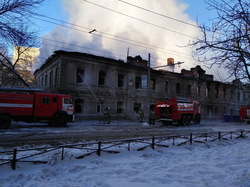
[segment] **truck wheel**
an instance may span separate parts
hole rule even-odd
[[[51,120],[49,122],[49,126],[58,127],[63,127],[67,126],[68,119],[67,116],[63,115],[55,115],[57,116],[53,116]]]
[[[11,119],[9,117],[5,116],[0,116],[0,129],[6,129],[10,127],[11,123]]]
[[[58,117],[60,118],[58,120],[59,126],[63,127],[67,126],[68,118],[68,116],[62,115]]]

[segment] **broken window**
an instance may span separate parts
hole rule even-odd
[[[141,77],[136,77],[135,80],[135,87],[136,89],[140,89],[142,86],[142,82]]]
[[[141,108],[141,103],[134,103],[134,111],[138,113]]]
[[[58,66],[55,70],[55,82],[54,80],[55,84],[56,84],[58,80]]]
[[[44,86],[47,86],[47,74],[45,74],[44,82]]]
[[[77,68],[76,71],[76,83],[83,83],[84,81],[84,69],[80,68]]]
[[[206,88],[206,97],[210,97],[210,85],[208,84]]]
[[[151,79],[151,86],[152,90],[156,90],[156,80],[155,79]]]
[[[106,72],[104,71],[99,71],[99,74],[98,85],[104,86],[105,84],[106,76]]]
[[[218,98],[219,96],[219,87],[220,86],[216,85],[215,90],[215,98]]]
[[[49,77],[49,85],[51,86],[53,83],[53,71],[51,71]]]
[[[227,92],[226,94],[227,90],[224,86],[223,91],[223,96],[226,101]]]
[[[169,90],[169,82],[167,80],[165,83],[165,90],[167,94]]]
[[[187,88],[187,95],[190,96],[191,96],[191,85],[188,85]]]
[[[197,94],[200,98],[201,96],[201,86],[198,86],[197,89]]]
[[[118,87],[124,87],[124,75],[122,74],[118,74]]]
[[[234,98],[234,93],[232,89],[230,92],[230,99],[233,100]]]
[[[180,95],[181,93],[181,84],[180,83],[176,83],[176,94]]]
[[[124,112],[124,105],[123,107],[124,103],[123,101],[118,101],[117,104],[117,113],[120,114]]]

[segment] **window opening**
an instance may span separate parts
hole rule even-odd
[[[106,74],[107,73],[103,71],[99,71],[99,74],[98,85],[105,85]]]
[[[77,68],[76,71],[76,82],[79,83],[83,83],[84,81],[84,69],[80,68]]]
[[[49,104],[49,98],[47,97],[42,97],[42,104]]]
[[[123,113],[124,109],[123,108],[123,104],[125,104],[121,101],[118,101],[117,104],[117,113],[119,114]]]
[[[142,84],[141,77],[136,77],[135,80],[135,87],[136,89],[140,89],[142,86]]]
[[[118,87],[124,87],[124,75],[122,74],[118,74]]]

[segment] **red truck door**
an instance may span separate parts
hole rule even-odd
[[[56,94],[39,93],[35,93],[35,102],[34,111],[34,115],[38,117],[52,117],[57,110],[57,98]]]

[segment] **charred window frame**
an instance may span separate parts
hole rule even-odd
[[[100,86],[104,86],[105,85],[106,77],[106,72],[104,71],[99,71],[98,85]]]
[[[44,86],[47,86],[47,74],[45,74],[44,79]]]
[[[141,89],[142,87],[142,82],[141,77],[135,77],[135,88],[137,89]]]
[[[41,86],[44,86],[44,75],[41,75]]]
[[[118,74],[118,87],[124,87],[124,77],[126,77],[122,74]]]
[[[181,84],[180,83],[176,83],[176,94],[181,95]]]
[[[101,105],[99,104],[97,104],[97,112],[98,114],[101,113]]]
[[[206,97],[210,97],[210,93],[211,89],[210,84],[207,84],[206,91]]]
[[[191,96],[192,94],[192,86],[191,85],[187,85],[187,96]]]
[[[102,113],[102,106],[104,102],[104,100],[98,100],[97,107],[97,112],[98,114]]]
[[[239,103],[241,100],[241,92],[237,92],[239,93],[237,94],[238,96],[237,98]]]
[[[227,100],[227,90],[224,86],[223,90],[223,94],[224,100]]]
[[[232,89],[230,92],[230,99],[233,100],[234,100],[234,93]]]
[[[51,86],[53,83],[53,71],[50,71],[49,78],[49,85]]]
[[[201,86],[198,86],[197,89],[197,93],[198,97],[201,97]]]
[[[85,72],[83,68],[79,67],[76,69],[76,83],[83,83],[84,81],[84,72]]]
[[[39,78],[39,86],[42,86],[43,79],[42,74]]]
[[[169,82],[167,80],[165,83],[165,92],[168,93],[169,91]]]
[[[156,79],[151,79],[151,86],[152,90],[156,90]]]
[[[58,81],[58,66],[55,70],[55,76],[54,83],[56,84]]]
[[[117,113],[120,114],[124,113],[124,102],[122,101],[118,101],[117,104]]]
[[[244,91],[243,93],[243,102],[246,102],[247,100],[247,95]]]
[[[215,88],[215,98],[219,98],[219,85],[216,85]]]
[[[135,102],[134,105],[134,109],[133,110],[138,113],[141,108],[142,104],[141,106],[141,103],[139,103]]]

